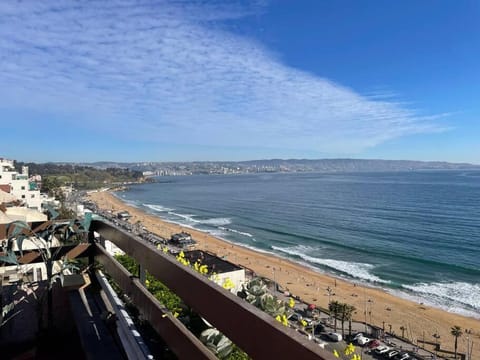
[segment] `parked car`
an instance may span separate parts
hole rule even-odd
[[[313,334],[317,336],[321,334],[321,333],[325,331],[325,329],[324,325],[320,324],[316,324],[315,326],[314,324]]]
[[[353,338],[354,342],[355,341],[360,337],[363,337],[364,336],[363,333],[359,332],[360,333],[355,334]]]
[[[356,340],[357,344],[361,346],[365,346],[367,344],[371,341],[371,339],[363,336],[356,338]]]
[[[373,340],[369,343],[367,344],[368,348],[373,350],[377,348],[383,344],[378,340],[375,339]]]
[[[401,352],[395,356],[395,359],[398,360],[405,360],[410,359],[410,355],[408,353],[404,352]]]
[[[302,319],[302,315],[299,315],[301,314],[295,312],[295,313],[292,314],[288,319],[288,320],[293,321],[298,321]]]
[[[391,359],[397,355],[398,353],[399,355],[399,351],[395,350],[393,350],[388,352],[387,351],[386,355],[384,355],[387,359]]]
[[[301,321],[305,321],[306,322],[306,326],[311,326],[313,323],[313,319],[307,317],[303,317],[302,316]]]
[[[375,349],[375,353],[378,354],[382,354],[387,353],[387,352],[392,350],[393,349],[385,345],[381,345]]]
[[[326,334],[328,338],[332,340],[333,341],[337,342],[342,341],[342,335],[338,333],[332,332],[330,332]]]

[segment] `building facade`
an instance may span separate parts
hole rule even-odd
[[[9,193],[15,196],[19,200],[23,202],[29,208],[40,210],[42,200],[40,196],[40,192],[37,188],[36,183],[29,180],[28,171],[28,167],[24,166],[21,173],[17,172],[15,169],[13,160],[11,160],[0,158],[0,185],[2,185],[2,190],[9,186]]]

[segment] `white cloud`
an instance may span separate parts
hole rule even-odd
[[[78,113],[85,119],[84,126],[94,126],[102,130],[113,128],[125,138],[155,140],[162,142],[187,142],[201,145],[286,147],[336,153],[355,153],[395,137],[441,130],[432,118],[421,117],[407,107],[379,94],[367,97],[333,82],[284,65],[264,47],[252,40],[230,33],[221,27],[222,21],[255,14],[262,10],[260,2],[244,5],[197,1],[147,1],[119,0],[103,2],[39,1],[17,1],[0,1],[0,84],[0,106],[45,109],[74,119]]]

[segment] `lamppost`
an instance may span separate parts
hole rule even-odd
[[[439,333],[436,333],[432,335],[435,339],[435,356],[437,355],[438,345],[438,340],[440,337],[441,336],[437,334]]]
[[[328,297],[329,297],[328,301],[329,315],[329,323],[331,320],[331,313],[330,308],[331,298],[333,291],[333,289],[328,286],[326,290],[328,293]]]
[[[465,331],[465,332],[467,336],[467,347],[466,356],[466,360],[471,360],[472,351],[473,345],[473,340],[470,344],[470,336],[472,333],[472,329],[467,330],[466,328]]]
[[[328,292],[329,300],[328,304],[330,304],[331,300],[331,296],[333,292],[333,290],[329,287],[327,287],[326,291]]]
[[[373,322],[372,321],[372,313],[374,301],[372,299],[368,299],[369,307],[369,312],[370,322],[370,326]]]

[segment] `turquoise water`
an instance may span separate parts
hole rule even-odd
[[[128,191],[117,194],[124,200],[164,219],[206,231],[236,243],[289,258],[330,274],[384,288],[396,294],[470,316],[480,317],[480,171],[444,171],[438,172],[327,174],[264,174],[228,176],[159,177],[157,183],[132,186]]]

